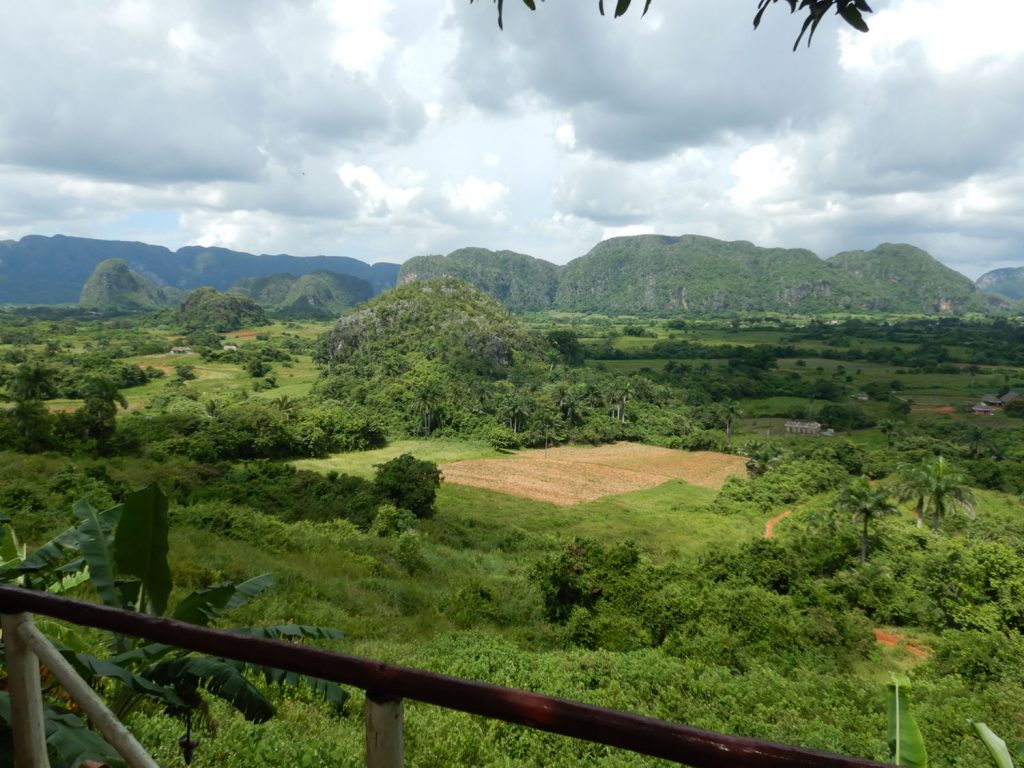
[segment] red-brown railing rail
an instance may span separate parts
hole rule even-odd
[[[0,614],[36,613],[80,625],[117,632],[225,658],[274,667],[362,689],[367,693],[368,766],[401,764],[401,701],[406,698],[442,707],[620,748],[698,768],[884,768],[882,763],[788,745],[723,734],[534,693],[379,662],[275,640],[240,636],[225,630],[217,630],[9,586],[0,586]],[[388,732],[387,728],[397,728],[397,740]],[[371,752],[385,758],[370,760]]]

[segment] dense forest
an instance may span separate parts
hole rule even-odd
[[[552,694],[692,725],[882,760],[890,759],[885,695],[894,675],[911,683],[912,709],[934,766],[984,766],[988,754],[966,720],[983,721],[1007,740],[1022,736],[1024,564],[1024,325],[1012,317],[788,315],[763,312],[618,316],[548,311],[514,315],[499,300],[453,277],[407,281],[326,323],[278,314],[240,292],[196,291],[179,306],[131,312],[54,308],[0,309],[0,544],[0,581],[58,590],[75,597],[307,642],[360,655]],[[177,764],[183,717],[203,732],[194,765],[361,764],[362,696],[311,680],[282,680],[260,670],[216,667],[168,648],[158,659],[111,648],[103,633],[73,633],[47,626],[162,764]],[[407,751],[412,764],[655,765],[659,762],[414,704],[407,709]],[[166,578],[151,586],[117,550],[133,546],[128,520],[159,513],[166,518]],[[82,569],[103,538],[115,554],[113,573]],[[545,471],[552,485],[580,485],[578,499],[544,496]],[[602,479],[610,490],[588,494],[571,474]],[[704,475],[675,473],[681,462],[699,462]],[[0,690],[0,739],[8,737],[3,695]],[[229,679],[247,693],[229,694]]]

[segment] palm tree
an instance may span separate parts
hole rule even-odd
[[[897,499],[903,501],[914,501],[917,519],[917,527],[922,529],[929,490],[929,475],[921,465],[904,465],[898,469],[896,481],[893,487],[893,492]]]
[[[726,400],[720,404],[721,413],[725,422],[727,441],[727,446],[731,449],[732,436],[733,432],[733,423],[734,419],[742,414],[738,403],[733,400]]]
[[[944,517],[948,511],[960,511],[973,520],[975,497],[967,483],[966,476],[951,465],[940,455],[935,461],[924,465],[929,478],[927,505],[933,516],[933,530],[938,530],[940,518]]]
[[[270,401],[271,405],[285,415],[290,418],[296,415],[300,407],[299,401],[286,394],[278,397]]]
[[[859,521],[863,524],[861,540],[861,556],[860,561],[862,565],[866,563],[868,551],[868,535],[869,525],[872,520],[885,515],[894,514],[898,511],[888,500],[888,492],[882,488],[873,487],[867,477],[861,476],[840,491],[836,499],[836,508],[840,511],[850,514],[855,524]]]
[[[16,368],[10,380],[8,387],[12,399],[17,402],[46,400],[56,395],[55,371],[38,362],[24,362]]]
[[[961,436],[962,442],[969,448],[971,458],[978,459],[986,448],[990,447],[992,442],[990,431],[982,427],[975,425],[969,425],[965,429]]]
[[[89,377],[82,386],[83,404],[80,414],[85,426],[86,435],[96,440],[98,453],[102,454],[105,452],[107,441],[115,432],[117,406],[128,408],[127,400],[119,390],[117,383],[107,375],[95,375]]]
[[[778,463],[782,453],[781,447],[777,443],[761,440],[751,440],[742,445],[738,450],[738,454],[747,458],[746,465],[750,477],[758,477],[762,475],[774,464]]]
[[[883,419],[878,422],[877,427],[878,431],[882,433],[886,439],[886,447],[891,449],[895,438],[902,428],[903,424],[897,420],[891,419]]]
[[[897,495],[903,499],[916,499],[918,518],[918,527],[922,527],[925,514],[930,511],[933,517],[933,530],[938,530],[940,519],[950,511],[961,511],[970,518],[974,518],[974,495],[967,484],[966,476],[947,462],[944,457],[940,456],[917,467],[911,466],[902,468],[899,473],[900,477],[895,487]]]

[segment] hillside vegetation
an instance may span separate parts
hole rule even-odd
[[[150,310],[172,305],[178,297],[178,292],[173,289],[165,289],[133,271],[123,259],[109,259],[98,264],[82,289],[79,299],[80,307],[105,311],[120,310]]]
[[[374,287],[364,279],[320,269],[304,275],[277,274],[265,277],[247,278],[234,285],[229,292],[250,297],[267,310],[279,316],[289,318],[314,318],[333,319],[346,310],[373,297]]]
[[[163,287],[185,290],[206,286],[252,296],[268,310],[285,317],[330,317],[368,297],[363,281],[377,294],[403,283],[448,276],[466,281],[517,313],[549,310],[639,314],[690,314],[755,311],[814,313],[841,311],[865,313],[1005,313],[1020,307],[1012,273],[1002,270],[984,277],[977,285],[911,245],[883,244],[871,250],[843,252],[824,261],[805,249],[763,248],[744,241],[732,242],[694,235],[643,235],[608,239],[563,267],[521,253],[464,247],[445,255],[414,256],[403,264],[369,264],[343,257],[256,256],[221,248],[185,247],[173,252],[157,246],[77,238],[27,236],[18,241],[0,241],[0,302],[43,304],[74,302],[97,264],[109,258],[122,258],[134,273]]]
[[[452,252],[445,256],[417,256],[405,262],[401,267],[398,278],[398,284],[444,276],[455,277],[468,283],[495,298],[512,311],[536,311],[551,308],[554,304],[558,283],[559,268],[553,264],[527,255],[509,251],[491,251],[480,248],[464,248]]]
[[[1014,299],[1024,299],[1024,266],[1015,268],[1006,268],[994,270],[983,274],[976,282],[976,286],[979,290],[995,292]]]
[[[967,309],[980,309],[982,305],[975,297],[975,287],[969,279],[940,263],[925,251],[909,245],[897,245],[885,243],[870,251],[851,251],[837,254],[825,262],[826,267],[842,277],[847,297],[836,297],[841,303],[841,309],[866,309],[871,311],[940,313],[961,312]]]
[[[247,297],[221,293],[209,287],[204,287],[195,290],[188,295],[178,310],[178,319],[187,332],[212,330],[220,334],[247,326],[263,324],[267,322],[266,313],[256,302]]]
[[[562,274],[556,301],[557,308],[576,311],[647,312],[683,311],[696,314],[729,311],[789,311],[807,313],[830,311],[879,311],[912,313],[957,312],[979,307],[971,281],[939,263],[927,253],[911,246],[884,244],[868,252],[848,252],[823,261],[808,250],[761,248],[746,242],[728,242],[697,236],[670,237],[649,235],[605,240],[581,258],[569,263]]]
[[[259,627],[358,656],[527,689],[704,728],[888,761],[886,685],[894,671],[913,677],[912,704],[935,768],[976,768],[990,764],[966,720],[983,720],[1010,742],[1023,735],[1019,701],[1024,700],[1024,429],[1024,325],[1020,318],[785,318],[767,314],[659,319],[552,313],[519,318],[473,286],[444,277],[398,287],[350,311],[336,323],[286,321],[219,335],[215,311],[190,332],[179,315],[163,311],[120,317],[69,308],[0,309],[0,581],[16,581],[25,567],[37,587],[105,555],[96,535],[112,534],[115,567],[64,588],[69,597],[128,605],[136,574],[118,556],[131,538],[112,529],[140,514],[131,492],[155,481],[170,500],[158,527],[169,548],[158,600],[136,600],[138,608],[228,627]],[[112,653],[109,635],[80,632],[56,637],[101,674],[119,665],[186,696],[193,736],[202,735],[193,766],[359,765],[363,759],[363,693],[329,706],[312,686],[284,687],[223,667],[215,679],[195,675],[212,661],[191,656],[187,675],[163,675],[151,653]],[[658,766],[659,761],[410,702],[405,711],[407,760],[415,766]],[[140,700],[118,687],[139,682],[122,674],[96,686],[162,765],[180,765],[183,722],[165,710],[166,692]],[[60,562],[23,564],[12,531],[33,551],[71,525],[79,530],[61,538]],[[836,435],[790,434],[786,422],[812,419]],[[1005,396],[996,414],[979,416],[970,407],[986,394]],[[8,754],[7,697],[0,685],[0,756]],[[197,615],[192,595],[223,601]],[[245,684],[247,696],[231,698],[224,680]],[[250,585],[241,605],[226,584]],[[184,333],[192,354],[170,354]],[[57,688],[46,687],[47,703],[64,706]]]
[[[402,283],[442,275],[456,276],[493,296],[514,311],[556,310],[607,313],[692,314],[757,311],[817,313],[834,311],[924,313],[1006,310],[1011,305],[1002,297],[978,293],[971,281],[914,246],[883,244],[870,251],[844,252],[824,261],[805,249],[763,248],[744,241],[729,242],[695,235],[678,236],[645,235],[613,238],[599,243],[589,253],[560,267],[518,253],[465,249],[443,256],[416,257],[403,265],[399,278]]]

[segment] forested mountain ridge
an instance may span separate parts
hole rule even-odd
[[[136,242],[98,240],[57,235],[52,237],[29,235],[18,240],[0,241],[0,303],[35,304],[77,303],[84,284],[99,263],[110,258],[123,259],[132,270],[159,285],[188,290],[205,285],[224,291],[243,278],[267,276],[277,273],[301,275],[320,270],[352,275],[368,281],[378,293],[394,286],[400,266],[386,263],[370,265],[356,259],[337,256],[298,257],[285,254],[257,255],[227,249],[189,246],[173,251],[163,247]]]
[[[452,252],[445,256],[435,255],[417,256],[405,262],[401,267],[398,277],[399,284],[445,276],[454,277],[469,283],[500,301],[511,311],[536,311],[553,307],[558,286],[559,267],[549,262],[527,255],[506,250],[496,252],[481,248],[463,248]]]
[[[975,284],[979,290],[995,292],[1006,296],[1012,299],[1024,299],[1024,267],[995,269],[980,276]]]
[[[643,235],[607,239],[563,267],[514,252],[465,249],[443,256],[415,257],[402,266],[399,282],[449,275],[462,279],[496,298],[513,311],[545,309],[607,313],[630,313],[766,311],[813,313],[829,311],[931,313],[951,313],[1007,309],[1011,304],[1003,297],[978,291],[968,278],[941,264],[926,252],[911,245],[883,244],[871,250],[844,252],[824,261],[807,249],[764,248],[745,241],[726,241],[695,235]]]
[[[760,310],[784,306],[796,309],[815,301],[823,306],[832,301],[835,285],[826,279],[820,259],[810,251],[799,249],[764,249],[743,241],[729,242],[692,235],[677,237],[645,235],[609,239],[598,244],[588,254],[567,264],[559,285],[557,307],[577,311],[594,311],[600,306],[611,312],[648,311],[667,311],[712,312],[736,310]]]
[[[869,310],[893,311],[955,312],[976,308],[975,286],[968,278],[940,263],[925,251],[910,245],[884,243],[869,251],[850,251],[837,254],[826,261],[825,266],[845,276],[851,304],[859,305]]]
[[[607,313],[687,313],[757,311],[815,313],[831,311],[921,313],[999,312],[1011,309],[1024,292],[1013,282],[1023,270],[996,270],[974,283],[915,246],[885,243],[869,251],[848,251],[823,260],[807,249],[764,248],[745,241],[725,241],[697,235],[643,235],[607,239],[562,267],[515,251],[465,248],[442,255],[415,256],[403,264],[368,264],[345,257],[260,256],[218,248],[184,247],[175,252],[159,246],[58,236],[27,236],[18,241],[0,241],[0,303],[37,304],[74,303],[95,266],[110,258],[121,258],[130,270],[160,288],[187,291],[203,285],[255,296],[267,310],[298,316],[332,316],[369,297],[359,280],[369,284],[373,295],[406,283],[446,276],[464,280],[518,313],[550,309]]]
[[[334,318],[344,311],[373,297],[375,293],[373,286],[365,280],[354,276],[323,270],[319,270],[304,275],[278,274],[265,277],[243,279],[230,289],[230,293],[248,296],[266,309],[291,317],[318,318]]]
[[[123,259],[108,259],[98,265],[84,285],[78,302],[82,307],[106,311],[113,310],[150,310],[172,305],[180,299],[179,292],[172,288],[161,287],[132,270]]]
[[[914,246],[885,244],[867,252],[845,252],[825,261],[805,249],[762,248],[745,241],[730,242],[692,235],[673,237],[649,235],[605,240],[581,258],[569,263],[562,274],[555,306],[574,311],[651,312],[680,310],[692,312],[748,311],[779,311],[816,312],[824,311],[956,312],[983,307],[972,282]]]

